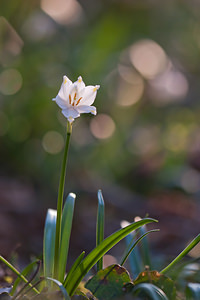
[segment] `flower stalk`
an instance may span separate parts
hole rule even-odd
[[[58,193],[57,208],[56,232],[55,235],[55,245],[54,262],[53,271],[54,279],[59,279],[59,264],[61,237],[61,231],[63,200],[66,171],[68,153],[70,138],[72,131],[72,122],[83,113],[91,113],[96,116],[96,107],[92,106],[97,94],[97,90],[101,87],[99,85],[91,86],[86,86],[80,75],[77,80],[74,84],[67,76],[63,76],[63,81],[60,89],[57,96],[51,100],[55,101],[62,110],[62,114],[67,118],[67,134],[65,147],[63,161],[61,171]]]
[[[59,261],[59,255],[61,236],[61,225],[62,213],[63,201],[64,189],[66,172],[67,160],[69,147],[70,139],[72,131],[72,125],[68,120],[67,123],[67,134],[65,147],[62,165],[60,179],[58,192],[57,207],[57,216],[56,227],[55,246],[54,265],[54,278],[58,278],[59,270],[58,271]]]

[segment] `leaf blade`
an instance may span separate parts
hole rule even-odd
[[[24,275],[23,275],[11,264],[3,257],[0,254],[0,261],[1,261],[14,273],[23,281],[27,284],[30,286],[28,287],[34,288],[32,289],[36,292],[35,293],[39,294],[39,291],[35,288],[33,286],[25,277]]]
[[[39,260],[36,260],[34,261],[29,264],[22,270],[21,275],[23,275],[25,277],[33,268],[38,261]],[[13,285],[12,290],[10,294],[12,295],[14,294],[17,287],[21,279],[19,276],[18,276],[15,281]]]
[[[98,209],[97,214],[96,231],[96,246],[97,246],[103,241],[104,237],[104,201],[103,196],[101,190],[99,190],[98,193]],[[97,263],[97,271],[101,270],[103,267],[103,256]]]
[[[123,266],[123,265],[132,251],[133,251],[134,247],[145,237],[150,233],[159,231],[159,229],[155,229],[153,230],[147,231],[140,236],[132,245],[132,246],[130,245],[127,250],[128,251],[124,253],[122,257],[120,265]]]
[[[55,241],[56,225],[57,211],[53,209],[48,209],[46,217],[44,233],[43,246],[43,262],[44,276],[47,277],[51,277],[53,276],[54,266],[54,259],[55,245]]]
[[[140,227],[145,224],[152,222],[157,222],[156,220],[148,218],[147,218],[140,221],[131,223],[130,225],[117,231],[110,236],[105,239],[104,240],[101,244],[91,251],[78,267],[77,266],[76,272],[73,273],[73,278],[71,275],[69,282],[69,283],[66,288],[67,288],[69,295],[72,296],[76,288],[82,279],[101,257],[115,245],[127,235],[134,230]]]
[[[66,269],[67,260],[68,256],[69,242],[71,234],[71,231],[73,218],[76,195],[72,193],[70,193],[67,198],[64,206],[63,211],[61,225],[61,240],[60,245],[59,262],[59,266],[58,270],[59,270],[58,276],[58,280],[63,283]]]
[[[85,255],[85,251],[83,251],[75,261],[72,266],[65,279],[63,284],[66,289],[66,287],[69,281],[69,279],[72,275],[73,273],[76,269],[83,259]]]
[[[186,255],[200,242],[200,234],[196,236],[191,242],[177,257],[166,267],[159,273],[164,274],[170,271],[171,271],[172,268]]]

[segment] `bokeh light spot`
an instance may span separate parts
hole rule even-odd
[[[200,244],[198,243],[189,253],[190,257],[195,258],[199,258],[200,248]],[[193,263],[192,266],[192,267],[191,266],[191,264],[187,265],[185,268],[189,269],[190,268],[188,267],[192,268],[192,271],[191,273],[191,269],[188,271],[191,277],[191,274],[194,274],[194,270],[198,270],[199,273],[199,264],[197,263],[196,262],[195,266],[195,268]],[[191,242],[190,240],[188,243],[188,245],[190,241]]]
[[[181,184],[185,191],[191,193],[195,193],[199,191],[200,189],[200,173],[197,171],[193,169],[187,169],[183,174],[181,178]]]
[[[123,220],[120,222],[121,228],[124,228],[128,226],[129,224],[130,226],[130,222],[126,221],[127,220]]]
[[[157,43],[152,40],[151,40],[145,39],[147,40],[141,40],[132,45],[130,49],[130,58],[133,65],[145,78],[150,79],[148,78],[153,78],[163,71],[166,68],[168,60],[166,55],[163,49]]]
[[[109,116],[105,114],[100,114],[93,118],[90,124],[90,129],[92,133],[96,138],[101,139],[106,139],[112,136],[115,130],[115,124],[112,118]]]
[[[16,93],[21,89],[23,80],[22,81],[22,77],[19,71],[15,69],[5,69],[0,75],[0,92],[5,95],[12,95]]]
[[[170,69],[172,70],[168,70],[150,82],[151,92],[151,97],[154,103],[159,105],[161,106],[167,104],[171,102],[176,102],[182,100],[187,95],[188,89],[188,82],[186,78],[181,72],[174,70]]]
[[[58,23],[63,24],[75,24],[80,22],[82,15],[82,8],[78,2],[79,1],[73,0],[41,0],[41,6],[42,10]]]
[[[22,30],[27,39],[36,42],[34,41],[39,41],[45,38],[50,38],[56,32],[55,27],[56,27],[52,19],[44,13],[42,11],[38,11],[36,12],[31,14],[25,21],[23,25]]]
[[[45,151],[51,154],[55,154],[60,153],[64,146],[64,140],[61,134],[55,131],[48,131],[44,136],[42,140],[42,145]]]
[[[103,268],[105,268],[115,264],[117,264],[117,260],[114,256],[107,254],[103,256]]]
[[[149,127],[143,127],[141,126],[134,129],[131,136],[129,140],[128,147],[129,151],[135,154],[140,155],[149,154],[153,154],[157,152],[160,147],[159,143],[160,137],[160,132],[158,127],[153,125],[149,125]]]
[[[119,65],[118,69],[119,71],[120,76],[120,80],[118,88],[117,99],[118,104],[122,106],[129,106],[134,104],[138,102],[142,96],[144,91],[144,82],[141,76],[132,70],[132,68],[123,66],[124,65]]]

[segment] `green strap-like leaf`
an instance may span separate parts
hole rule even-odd
[[[25,276],[31,272],[36,264],[38,263],[38,260],[37,260],[35,261],[34,261],[29,264],[25,267],[21,273],[21,275]],[[19,278],[18,276],[13,285],[13,286],[12,290],[10,294],[13,295],[14,295],[15,292],[17,287],[21,280],[20,276]]]
[[[123,265],[127,259],[130,254],[138,243],[147,235],[152,232],[156,232],[160,230],[159,229],[155,229],[155,230],[148,231],[146,232],[141,236],[133,243],[131,241],[131,243],[127,248],[124,253],[122,257],[120,265],[123,266]]]
[[[43,245],[43,262],[44,276],[47,277],[51,277],[53,276],[54,266],[54,262],[55,242],[56,224],[56,220],[57,214],[56,210],[50,209],[48,209],[45,224],[44,234]]]
[[[62,219],[61,228],[61,239],[60,248],[59,263],[58,274],[58,278],[61,283],[62,281],[63,283],[66,270],[67,258],[68,256],[69,242],[71,234],[72,223],[74,211],[74,207],[76,195],[72,193],[70,193],[67,198],[63,209]]]
[[[180,260],[192,250],[200,241],[200,234],[194,239],[193,239],[191,243],[176,257],[168,266],[163,269],[160,273],[164,274],[172,270],[177,263],[181,261]]]
[[[145,224],[152,222],[157,222],[156,220],[148,218],[147,218],[136,222],[135,222],[126,227],[119,230],[108,237],[98,246],[87,255],[87,256],[77,268],[75,272],[70,276],[69,281],[66,287],[70,296],[72,296],[75,290],[80,282],[87,273],[97,262],[101,257],[121,240],[127,235],[134,230],[140,227]]]
[[[65,279],[63,284],[64,286],[65,287],[66,287],[69,281],[69,277],[70,279],[73,273],[76,269],[78,266],[82,261],[85,255],[85,251],[83,251],[80,255],[75,261],[67,275]]]
[[[104,203],[103,196],[101,190],[99,190],[98,193],[98,210],[97,215],[96,232],[96,246],[97,246],[103,241],[104,237]],[[103,256],[97,263],[97,271],[101,270],[103,267]]]
[[[33,286],[25,277],[24,275],[23,275],[11,264],[3,257],[0,254],[0,261],[1,261],[14,273],[23,281],[28,284],[28,286],[32,288],[35,293],[39,294],[39,291],[35,288]]]

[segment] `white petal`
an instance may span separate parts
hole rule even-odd
[[[62,114],[67,118],[69,122],[71,122],[76,118],[80,116],[80,113],[75,109],[71,107],[71,108],[64,109],[62,110]]]
[[[84,105],[80,105],[76,107],[76,110],[80,113],[91,113],[95,115],[97,114],[96,107],[92,106]]]
[[[72,84],[72,82],[65,74],[63,77],[63,83],[68,86]]]
[[[69,87],[69,93],[71,97],[72,101],[73,104],[74,99],[77,94],[77,87],[75,83],[71,83],[73,84]]]
[[[89,86],[85,87],[84,92],[84,94],[80,96],[84,98],[81,101],[82,104],[85,105],[92,105],[96,97],[97,91],[98,90],[100,86],[98,85],[96,86]]]
[[[54,97],[52,100],[56,102],[58,106],[62,109],[65,109],[69,107],[69,101],[66,100],[61,98],[58,94],[55,99]]]
[[[69,98],[69,94],[70,88],[72,84],[72,82],[67,76],[63,76],[63,82],[59,91],[58,94],[62,99],[68,100]]]
[[[75,83],[74,83],[77,87],[77,91],[78,93],[84,89],[85,87],[85,83],[83,81],[81,76],[80,75]]]
[[[81,98],[85,88],[85,84],[82,80],[82,78],[83,77],[79,76],[77,81],[72,84],[69,88],[69,94],[71,95],[72,103],[75,102],[75,103]]]

